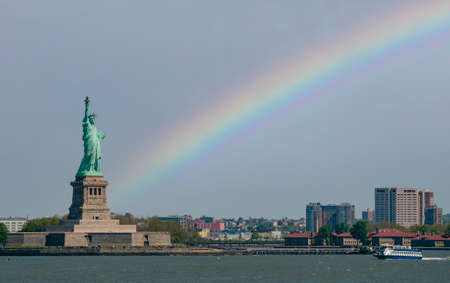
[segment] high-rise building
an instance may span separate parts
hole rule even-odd
[[[375,222],[379,223],[386,222],[392,222],[391,213],[391,207],[390,188],[375,188]]]
[[[375,213],[374,211],[369,209],[368,207],[366,211],[362,211],[362,220],[364,220],[370,222],[374,222],[375,220]]]
[[[339,205],[332,204],[328,205],[322,205],[319,203],[309,203],[306,208],[306,230],[309,232],[317,232],[321,226],[327,224],[331,225],[332,229],[335,229],[336,224],[340,223],[344,223],[351,227],[354,223],[354,218],[355,209],[354,205],[347,203],[343,203]]]
[[[336,220],[336,224],[340,223],[344,223],[348,225],[348,226],[352,226],[354,224],[355,214],[355,206],[348,203],[343,203],[341,204],[336,206],[336,213],[337,215]],[[333,227],[334,229],[334,224]]]
[[[414,225],[421,225],[425,224],[429,225],[442,223],[442,209],[439,209],[434,203],[434,193],[427,190],[423,190],[421,191],[416,188],[398,188],[375,188],[375,220],[377,223],[384,222],[392,222],[407,227]]]
[[[425,209],[425,224],[428,225],[440,224],[441,226],[443,223],[443,213],[442,208],[438,208],[437,205],[433,205],[430,207]]]
[[[375,188],[375,206],[376,222],[389,222],[396,223],[402,226],[408,227],[414,225],[418,225],[422,223],[424,217],[423,214],[424,201],[421,201],[423,194],[419,195],[419,190],[416,188]]]
[[[434,199],[434,193],[427,190],[423,191],[424,197],[424,223],[422,224],[431,225],[438,224],[442,225],[443,223],[443,213],[442,208],[440,208],[435,204]]]
[[[334,228],[337,223],[337,205],[323,205],[321,206],[322,216],[322,221],[319,226],[321,226],[325,224],[330,224]]]
[[[424,192],[423,190],[424,196],[425,208],[431,208],[434,204],[434,193],[427,190],[425,190]]]
[[[319,229],[322,224],[322,213],[321,204],[319,203],[309,203],[306,207],[306,231],[311,232],[318,232]]]
[[[425,191],[419,191],[418,194],[418,225],[424,225],[425,223],[425,212],[426,204],[425,199],[426,201],[426,195],[427,191],[423,190]]]

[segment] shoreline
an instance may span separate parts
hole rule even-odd
[[[135,248],[131,247],[123,248],[92,247],[72,248],[54,247],[56,248],[10,248],[0,249],[0,256],[138,256],[209,256],[242,255],[275,255],[328,254],[367,254],[362,252],[356,248],[270,248],[200,248],[195,247],[185,248]]]
[[[367,255],[372,253],[357,248],[305,247],[278,247],[274,248],[260,247],[232,248],[212,248],[190,247],[155,248],[129,247],[120,248],[118,247],[79,247],[75,248],[59,247],[35,248],[0,248],[0,256],[218,256],[261,255]],[[423,247],[422,250],[433,250],[450,251],[450,248],[431,248]]]

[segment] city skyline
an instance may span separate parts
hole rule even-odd
[[[371,195],[375,187],[414,187],[432,190],[446,214],[450,209],[450,178],[444,174],[450,170],[450,133],[448,129],[450,96],[447,81],[450,58],[450,30],[444,21],[436,23],[439,0],[427,5],[417,1],[386,1],[368,4],[354,1],[338,4],[325,1],[297,1],[279,5],[275,3],[237,3],[201,3],[197,8],[184,3],[173,4],[149,3],[139,7],[119,2],[104,6],[96,2],[85,6],[66,3],[41,4],[2,3],[0,20],[4,27],[4,42],[0,49],[7,59],[0,67],[2,108],[0,118],[5,135],[0,142],[0,171],[3,177],[0,216],[45,216],[68,213],[71,191],[70,184],[78,168],[82,151],[80,106],[86,94],[92,98],[95,112],[100,113],[95,123],[105,132],[102,169],[111,184],[109,196],[111,211],[145,216],[177,214],[259,217],[305,217],[305,206],[311,201],[326,203],[350,202],[356,206],[356,216],[367,208],[376,208]],[[288,93],[285,73],[293,73],[292,57],[312,79],[302,88],[296,88],[285,100],[266,92],[265,85],[272,89],[280,79],[284,93]],[[378,28],[390,25],[401,33],[388,38],[385,46]],[[414,11],[422,7],[429,21],[415,23]],[[332,65],[326,58],[347,59],[349,72],[343,72],[345,64]],[[378,41],[365,38],[361,28],[366,26]],[[362,42],[363,57],[358,57],[353,45]],[[310,67],[303,67],[301,56],[311,56]],[[411,31],[402,27],[400,19],[413,24]],[[296,98],[298,90],[306,95]]]
[[[284,218],[291,219],[308,219],[308,207],[317,206],[320,211],[319,214],[322,215],[322,208],[346,206],[352,207],[351,210],[352,220],[348,223],[352,223],[356,220],[364,220],[375,223],[389,222],[396,223],[395,218],[390,219],[388,215],[382,220],[376,218],[376,201],[374,201],[375,206],[371,207],[355,209],[359,206],[347,202],[343,202],[339,204],[332,204],[332,202],[319,202],[309,201],[307,205],[305,205],[306,209],[305,215],[298,215],[293,217],[285,216],[280,217],[256,215],[216,215],[200,214],[196,215],[188,212],[176,213],[170,213],[165,215],[159,214],[147,215],[149,214],[136,214],[131,211],[111,211],[112,214],[117,214],[117,215],[129,213],[135,217],[152,217],[154,216],[166,218],[174,217],[176,218],[186,216],[196,219],[201,219],[205,217],[209,217],[217,219],[236,219],[240,218],[247,219],[261,219],[259,218],[279,220]],[[417,195],[424,194],[420,196],[420,200],[417,204],[418,208],[421,201],[423,206],[422,211],[423,214],[418,222],[418,225],[431,225],[435,223],[427,223],[426,209],[440,209],[440,217],[450,214],[448,211],[443,211],[442,207],[438,206],[435,201],[436,200],[433,192],[426,189],[420,189],[412,187],[382,187],[384,188],[376,187],[374,191],[388,189],[386,190],[396,189],[407,190],[411,189],[415,190]],[[43,216],[17,215],[0,215],[0,218],[6,219],[10,218],[31,219]],[[328,224],[331,222],[324,220],[318,221],[322,224],[311,230],[317,230],[324,224]],[[61,216],[68,215],[68,213],[59,214],[45,215],[43,217],[56,215]],[[371,219],[364,219],[370,216],[366,213],[371,213]],[[333,225],[341,222],[335,219]],[[377,192],[375,195],[375,199],[377,199]],[[363,216],[365,212],[367,216]],[[357,211],[362,213],[357,214]],[[321,219],[322,216],[317,216]],[[356,215],[361,215],[360,217]]]

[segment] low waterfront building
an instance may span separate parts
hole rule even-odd
[[[207,239],[208,238],[210,234],[210,230],[207,228],[206,228],[202,229],[203,230],[197,232],[199,236],[200,237],[204,239]]]
[[[203,219],[199,219],[201,220],[194,220],[189,223],[189,227],[198,231],[204,229],[208,229],[211,231],[224,231],[225,229],[225,222],[220,221],[214,222],[208,222]]]
[[[7,218],[0,218],[0,223],[6,224],[5,225],[9,232],[17,232],[21,231],[23,226],[27,221],[27,219],[25,218],[14,218],[11,217]]]
[[[334,233],[332,235],[334,244],[338,246],[361,246],[361,242],[357,239],[354,238],[349,232],[345,232],[345,233],[338,234]]]
[[[248,241],[246,240],[251,240],[252,236],[252,232],[245,231],[241,231],[240,234],[240,240],[243,240]]]
[[[328,244],[324,235],[314,233],[310,233],[292,233],[284,238],[285,240],[285,245],[290,246],[325,246]],[[360,241],[356,239],[348,232],[339,234],[333,233],[332,236],[332,244],[336,246],[341,246],[345,247],[354,246],[361,246]]]
[[[285,240],[285,245],[288,246],[311,246],[313,242],[314,234],[312,233],[290,233],[292,234],[288,235],[284,238]]]
[[[208,238],[214,240],[222,240],[220,241],[229,240],[233,240],[237,241],[244,240],[250,240],[252,237],[252,233],[247,231],[231,230],[226,230],[224,231],[210,231]]]
[[[411,240],[418,237],[417,233],[402,232],[395,229],[386,228],[382,229],[377,229],[376,232],[370,234],[369,237],[371,240],[373,246],[380,246],[385,244],[392,245],[411,245]]]
[[[450,235],[448,234],[440,234],[436,235],[422,235],[411,241],[411,245],[415,247],[450,247]]]
[[[278,240],[282,239],[282,235],[281,231],[272,231],[270,232],[262,232],[258,233],[258,239],[263,240]]]

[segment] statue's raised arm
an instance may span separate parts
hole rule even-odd
[[[82,125],[83,129],[83,135],[84,153],[83,158],[81,162],[80,167],[76,175],[77,177],[88,176],[103,176],[103,175],[100,169],[100,160],[102,157],[100,144],[104,137],[104,134],[95,127],[95,114],[88,114],[90,100],[87,95],[85,99],[85,111]]]
[[[88,118],[88,113],[89,103],[90,101],[89,96],[86,96],[84,101],[85,103],[85,111],[83,121],[86,122],[87,122]]]

